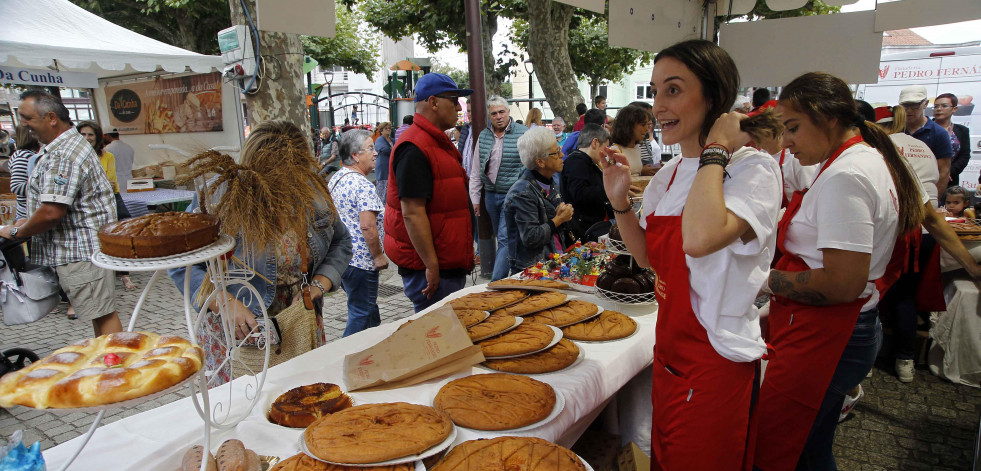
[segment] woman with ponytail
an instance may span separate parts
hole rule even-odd
[[[783,143],[802,165],[820,164],[818,174],[808,187],[796,190],[779,225],[778,247],[783,254],[769,275],[767,286],[772,293],[767,338],[772,349],[758,402],[759,428],[754,466],[764,471],[835,470],[832,443],[845,392],[858,385],[871,369],[881,344],[881,328],[876,307],[881,295],[900,274],[906,250],[905,234],[920,227],[926,202],[913,175],[888,135],[861,117],[846,82],[827,73],[809,73],[796,78],[780,92],[777,110],[786,129]]]
[[[652,469],[701,471],[750,470],[753,435],[750,418],[760,359],[767,350],[760,331],[758,311],[752,303],[764,283],[775,245],[777,216],[781,198],[780,167],[771,156],[743,144],[778,133],[780,125],[771,111],[752,118],[729,112],[735,99],[740,78],[733,61],[723,49],[708,41],[694,40],[677,43],[656,56],[650,85],[655,95],[653,114],[662,126],[664,144],[679,144],[683,155],[666,164],[654,177],[644,192],[642,219],[632,212],[628,192],[632,181],[627,157],[608,148],[602,161],[605,188],[624,241],[640,265],[652,267],[657,275],[655,293],[659,303],[653,373]]]

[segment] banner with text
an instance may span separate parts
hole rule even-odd
[[[0,83],[5,83],[25,85],[66,87],[67,88],[98,88],[98,79],[96,74],[80,72],[68,72],[43,69],[36,69],[16,67],[0,66]]]
[[[106,96],[110,112],[110,127],[117,129],[120,134],[149,134],[223,131],[222,121],[221,74],[216,72],[172,78],[160,78],[153,80],[141,81],[106,87]]]

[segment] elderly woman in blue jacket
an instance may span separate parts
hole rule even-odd
[[[301,298],[304,275],[308,278],[316,313],[318,346],[325,340],[321,314],[323,295],[340,287],[341,277],[352,257],[352,244],[347,230],[337,214],[325,184],[317,174],[317,165],[302,133],[295,125],[284,121],[268,121],[257,125],[242,148],[242,165],[224,163],[237,175],[247,172],[262,174],[267,186],[277,185],[275,178],[288,178],[294,201],[273,203],[289,206],[286,217],[300,223],[299,227],[286,227],[287,219],[265,213],[266,222],[242,220],[235,222],[222,218],[223,230],[237,233],[233,264],[251,260],[249,268],[255,274],[248,282],[259,295],[258,300],[250,290],[230,288],[226,298],[235,327],[234,336],[240,341],[256,330],[257,320],[263,306],[271,318]],[[209,311],[198,332],[200,343],[205,349],[205,367],[210,370],[216,369],[225,358],[225,341],[216,299],[209,306]],[[179,290],[183,291],[185,276],[190,276],[191,299],[198,305],[204,298],[199,296],[207,275],[206,265],[199,264],[191,267],[189,273],[184,268],[170,269],[169,274]],[[222,217],[224,200],[226,185],[221,183],[209,200],[221,203],[207,209]],[[291,166],[288,171],[278,172],[263,167],[270,165]],[[196,196],[187,210],[192,213],[199,207]],[[246,247],[257,245],[250,256],[246,256]],[[227,370],[218,374],[224,381],[229,379]],[[301,229],[304,213],[306,217],[305,230]],[[240,180],[234,187],[243,187],[245,182]],[[276,364],[290,358],[275,358]],[[306,180],[309,185],[296,185]]]
[[[563,225],[572,219],[573,207],[566,203],[561,203],[561,196],[553,176],[563,169],[563,154],[551,129],[544,127],[536,127],[529,130],[517,140],[517,145],[520,158],[526,168],[508,192],[503,205],[509,245],[508,249],[511,273],[515,273],[546,259],[548,255],[562,248],[559,234],[564,229]]]

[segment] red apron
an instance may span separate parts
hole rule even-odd
[[[787,471],[794,470],[841,356],[852,334],[860,312],[868,297],[863,297],[847,303],[830,306],[809,306],[775,295],[771,297],[768,324],[768,344],[773,352],[769,357],[755,414],[759,419],[754,466],[765,471]],[[774,267],[778,270],[796,272],[810,270],[804,261],[785,249],[786,234],[792,219],[800,208],[802,199],[807,190],[795,191],[778,228],[777,246],[783,255]],[[897,242],[885,275],[874,283],[881,294],[897,279],[907,252],[907,244]],[[815,179],[847,148],[862,141],[861,136],[856,136],[840,146],[822,167]]]
[[[755,447],[748,445],[750,409],[757,362],[733,362],[719,355],[709,342],[705,329],[698,321],[690,303],[689,275],[682,243],[681,216],[658,216],[651,214],[647,219],[646,241],[649,261],[657,276],[655,292],[659,304],[654,355],[653,386],[652,470],[718,471],[751,469],[751,461],[747,456]],[[677,168],[668,187],[673,183]]]

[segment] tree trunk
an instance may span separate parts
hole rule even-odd
[[[493,52],[493,37],[497,30],[498,26],[497,22],[498,18],[497,14],[492,12],[488,12],[485,4],[483,14],[480,15],[481,21],[481,32],[482,50],[484,58],[484,74],[485,90],[488,97],[502,94],[502,86],[503,78],[497,69],[497,64]]]
[[[306,110],[302,68],[303,51],[299,36],[294,34],[260,31],[261,54],[265,59],[265,76],[254,85],[258,90],[245,96],[248,113],[247,119],[250,126],[269,120],[287,120],[298,126],[310,142],[311,134],[307,131],[310,127]],[[232,24],[248,24],[239,0],[229,0]],[[254,2],[249,0],[250,13],[255,19]]]
[[[572,6],[547,0],[527,0],[529,30],[528,51],[535,68],[535,73],[554,114],[563,117],[566,122],[574,123],[579,120],[575,109],[576,104],[584,101],[578,87],[574,71],[571,64],[568,47],[569,28],[574,9]],[[556,41],[557,37],[565,40]]]

